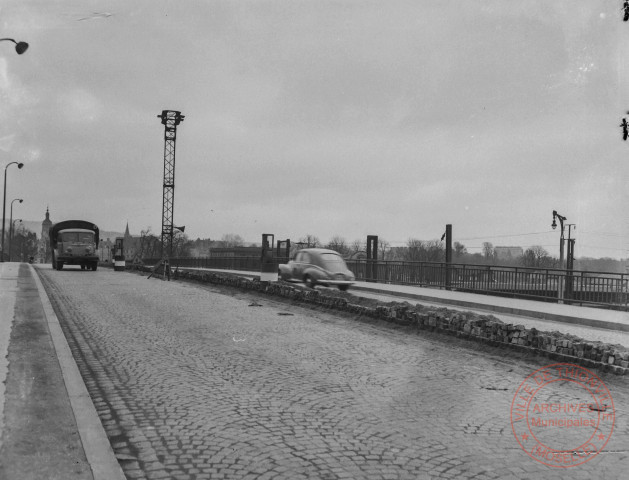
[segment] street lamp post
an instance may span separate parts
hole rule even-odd
[[[553,230],[557,228],[556,220],[558,219],[560,223],[561,230],[560,241],[560,268],[563,269],[564,267],[564,222],[567,218],[557,213],[557,211],[553,209],[553,221],[551,226]],[[564,293],[564,282],[565,280],[563,275],[558,275],[557,280],[557,293],[558,303],[563,303]]]
[[[5,215],[6,197],[7,170],[9,166],[13,164],[17,164],[19,170],[24,166],[24,164],[15,161],[11,162],[5,166],[4,177],[3,203],[2,229],[1,251],[0,256],[0,262],[4,262],[4,257],[5,253],[4,249],[5,229],[5,223],[6,219]]]
[[[5,225],[5,214],[6,192],[6,171],[9,165],[16,163],[20,169],[23,167],[23,163],[11,162],[5,168],[4,183],[3,206],[2,233],[0,256],[0,262],[4,262],[4,247]],[[23,54],[29,47],[28,43],[21,41],[17,41],[11,38],[1,38],[0,42],[5,41],[11,42],[15,44],[15,49],[18,55]]]
[[[18,200],[21,204],[23,201],[23,199],[15,199],[11,201],[10,215],[10,219],[9,240],[9,262],[11,261],[12,247],[13,223],[12,217],[13,209],[13,203]]]
[[[567,218],[557,213],[557,211],[553,209],[553,222],[551,226],[554,231],[557,227],[556,220],[557,218],[560,222],[561,229],[560,244],[560,262],[561,268],[564,268],[564,222]]]

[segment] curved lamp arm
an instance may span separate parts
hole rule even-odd
[[[20,41],[19,42],[11,38],[2,38],[0,41],[9,41],[13,42],[16,46],[15,47],[16,52],[20,55],[24,53],[28,48],[29,47],[28,43]]]

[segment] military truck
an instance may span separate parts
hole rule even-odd
[[[93,271],[97,270],[98,262],[97,247],[99,243],[99,229],[94,223],[82,220],[67,220],[55,224],[50,227],[49,232],[50,244],[52,252],[52,266],[57,270],[62,270],[64,265],[80,265],[82,270],[89,269]]]

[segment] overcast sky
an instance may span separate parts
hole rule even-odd
[[[374,233],[397,247],[411,238],[440,239],[446,224],[453,224],[453,238],[477,253],[485,240],[499,246],[543,245],[552,255],[559,255],[559,233],[550,229],[554,209],[576,225],[576,256],[629,257],[629,142],[622,142],[619,124],[629,108],[629,23],[621,22],[621,0],[511,1],[438,0],[311,1],[4,0],[0,12],[1,36],[29,42],[29,51],[18,57],[10,41],[0,44],[0,165],[19,160],[25,168],[8,168],[7,200],[24,197],[24,204],[14,203],[14,218],[40,220],[49,205],[52,221],[87,218],[106,230],[123,231],[127,222],[133,235],[148,227],[156,234],[161,232],[164,130],[157,115],[164,109],[180,110],[186,117],[177,132],[174,224],[185,225],[188,236],[217,239],[229,232],[258,243],[262,233],[274,233],[280,239],[316,235],[324,242],[337,234],[351,241]]]

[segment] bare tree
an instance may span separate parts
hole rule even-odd
[[[221,246],[226,248],[233,247],[237,247],[244,246],[244,240],[241,236],[237,234],[230,233],[228,234],[224,234],[221,238],[220,243],[221,241]]]
[[[305,248],[316,248],[321,247],[321,243],[318,237],[315,236],[311,234],[308,234],[303,237],[301,237],[297,243],[301,243],[304,249]]]
[[[437,262],[441,262],[445,261],[445,247],[440,240],[434,239],[425,242],[426,254],[426,261]]]
[[[352,241],[348,248],[350,256],[354,256],[359,253],[362,252],[366,252],[366,241],[356,240]]]
[[[550,256],[546,250],[542,246],[536,245],[537,246],[532,246],[525,251],[520,260],[520,261],[524,266],[534,268],[553,268],[557,266],[558,261]]]
[[[421,261],[422,259],[423,242],[421,240],[413,238],[409,238],[407,242],[406,251],[405,250],[404,260],[409,261]]]
[[[405,260],[410,261],[419,261],[440,262],[444,261],[444,248],[439,240],[424,241],[412,238],[407,241]]]
[[[25,262],[31,256],[35,257],[37,254],[38,243],[36,233],[24,228],[24,226],[20,226],[13,235],[13,239],[11,245],[11,250],[10,254],[12,259],[18,259]]]
[[[453,249],[455,258],[459,258],[467,254],[467,250],[465,246],[459,242],[454,242],[454,244]]]
[[[378,241],[379,257],[380,260],[387,260],[387,257],[391,249],[390,243],[384,239],[379,239]]]
[[[188,237],[184,233],[180,231],[175,231],[173,237],[173,245],[172,243],[173,256],[178,257],[186,257],[190,255],[191,242]]]
[[[161,256],[161,241],[158,237],[151,233],[149,226],[146,230],[141,230],[139,245],[139,249],[136,254],[141,258],[156,258]]]
[[[348,254],[348,248],[347,243],[345,239],[339,235],[336,235],[331,238],[326,247],[332,250],[334,250],[343,255]]]

